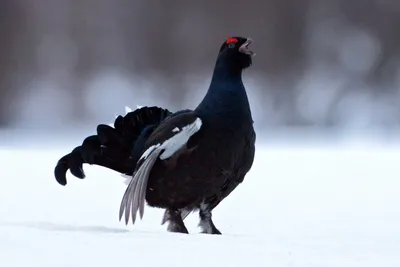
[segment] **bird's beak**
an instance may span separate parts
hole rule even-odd
[[[249,49],[249,45],[254,41],[250,38],[247,38],[246,42],[239,47],[239,51],[247,55],[254,56],[255,54],[254,52]]]

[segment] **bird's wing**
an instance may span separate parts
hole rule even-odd
[[[198,133],[202,126],[202,120],[191,112],[185,112],[171,117],[159,125],[149,137],[144,150],[137,164],[136,170],[125,192],[120,206],[119,219],[121,220],[123,214],[125,211],[125,221],[127,225],[131,214],[133,225],[136,219],[136,214],[138,210],[141,218],[143,217],[146,191],[148,179],[151,171],[157,159],[164,160],[169,158],[182,148],[188,145],[189,140],[197,133]]]

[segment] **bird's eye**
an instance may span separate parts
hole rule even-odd
[[[233,37],[230,38],[226,40],[226,44],[228,48],[234,48],[236,44],[237,42],[238,44],[238,39]]]

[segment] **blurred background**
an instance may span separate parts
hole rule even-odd
[[[15,129],[53,133],[76,129],[89,129],[85,136],[91,134],[99,123],[112,123],[116,114],[124,113],[124,106],[159,105],[169,109],[194,108],[206,92],[219,48],[224,39],[234,35],[249,36],[254,39],[253,49],[256,53],[253,66],[245,72],[244,76],[259,136],[278,129],[319,129],[328,133],[356,129],[369,133],[377,130],[389,136],[396,132],[400,125],[400,2],[396,0],[264,0],[231,1],[93,0],[2,0],[0,6],[0,126],[1,131]]]

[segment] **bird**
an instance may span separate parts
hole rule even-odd
[[[243,182],[245,177],[252,167],[255,155],[255,147],[256,135],[250,105],[242,78],[242,71],[252,65],[252,58],[255,54],[249,47],[253,40],[245,37],[235,36],[226,39],[220,47],[209,86],[206,94],[196,108],[181,110],[174,112],[158,107],[142,108],[129,113],[124,117],[118,117],[113,127],[108,128],[103,125],[97,126],[97,135],[86,138],[82,146],[77,147],[69,154],[60,159],[55,169],[56,180],[62,185],[66,184],[65,174],[68,169],[79,178],[84,178],[82,163],[96,164],[132,176],[122,198],[119,213],[120,220],[125,216],[125,223],[135,223],[138,212],[141,219],[144,215],[145,201],[151,207],[166,209],[161,224],[169,222],[167,230],[171,232],[189,234],[183,221],[191,212],[199,211],[201,233],[210,234],[222,234],[212,221],[212,211]],[[157,113],[157,116],[144,116],[150,112]]]

